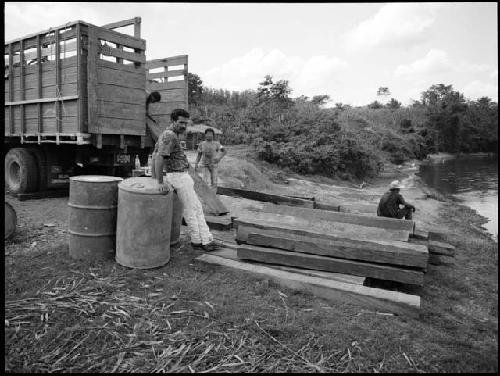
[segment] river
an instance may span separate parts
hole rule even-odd
[[[477,155],[469,155],[446,159],[436,159],[428,163],[423,163],[420,167],[418,174],[427,185],[446,195],[452,195],[457,198],[465,205],[469,206],[483,216],[488,218],[488,222],[482,226],[498,241],[498,161],[497,156]]]

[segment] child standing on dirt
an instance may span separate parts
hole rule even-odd
[[[226,151],[222,145],[218,141],[214,141],[215,133],[212,128],[207,128],[205,131],[205,141],[201,142],[198,147],[198,155],[196,160],[195,169],[197,172],[201,159],[202,173],[202,177],[205,183],[210,186],[215,190],[217,189],[217,172],[218,164],[222,158],[226,155]],[[221,153],[220,157],[216,157],[218,152]]]

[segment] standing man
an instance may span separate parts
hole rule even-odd
[[[198,153],[195,166],[195,170],[198,170],[200,159],[203,173],[203,179],[207,185],[211,186],[215,191],[217,188],[217,172],[218,164],[222,158],[226,155],[226,151],[222,145],[218,141],[214,141],[215,133],[212,128],[207,128],[205,131],[205,140],[200,143],[198,147]],[[220,157],[216,157],[219,150],[221,153]]]
[[[410,220],[412,219],[412,214],[415,210],[415,206],[412,205],[406,202],[403,197],[399,192],[404,186],[398,181],[400,180],[396,180],[390,183],[389,191],[384,194],[380,200],[377,211],[377,215],[379,216]],[[401,205],[405,206],[402,208],[399,206]]]
[[[160,185],[160,191],[169,190],[168,185],[163,184],[163,171],[165,167],[167,173],[166,179],[177,191],[177,193],[184,206],[184,218],[187,224],[193,247],[198,247],[208,251],[215,250],[223,245],[215,240],[210,232],[205,220],[201,203],[194,189],[194,183],[188,172],[189,164],[179,140],[185,133],[190,114],[185,109],[174,109],[171,114],[171,126],[162,133],[156,142],[153,155],[153,159],[155,168],[152,175],[157,180]]]

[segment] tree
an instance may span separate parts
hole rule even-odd
[[[330,101],[331,100],[329,95],[316,95],[312,98],[311,102],[316,105],[320,106],[324,105]]]
[[[368,106],[368,108],[373,109],[378,109],[383,108],[383,104],[377,101],[375,101],[371,103]]]
[[[402,104],[400,102],[393,98],[391,98],[389,102],[386,105],[387,108],[392,109],[396,109],[400,108]]]
[[[199,104],[202,98],[203,90],[204,92],[203,86],[203,82],[200,77],[196,74],[192,73],[188,73],[187,79],[188,83],[188,103],[194,105]]]
[[[391,95],[390,91],[388,87],[379,87],[377,91],[377,96],[383,96],[384,98],[384,100],[389,96]]]

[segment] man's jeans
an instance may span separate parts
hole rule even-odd
[[[188,172],[172,172],[165,175],[166,181],[176,188],[179,197],[184,207],[183,215],[188,227],[188,232],[191,238],[191,242],[205,245],[211,242],[213,238],[206,223],[203,211],[202,205],[194,189],[194,183]]]

